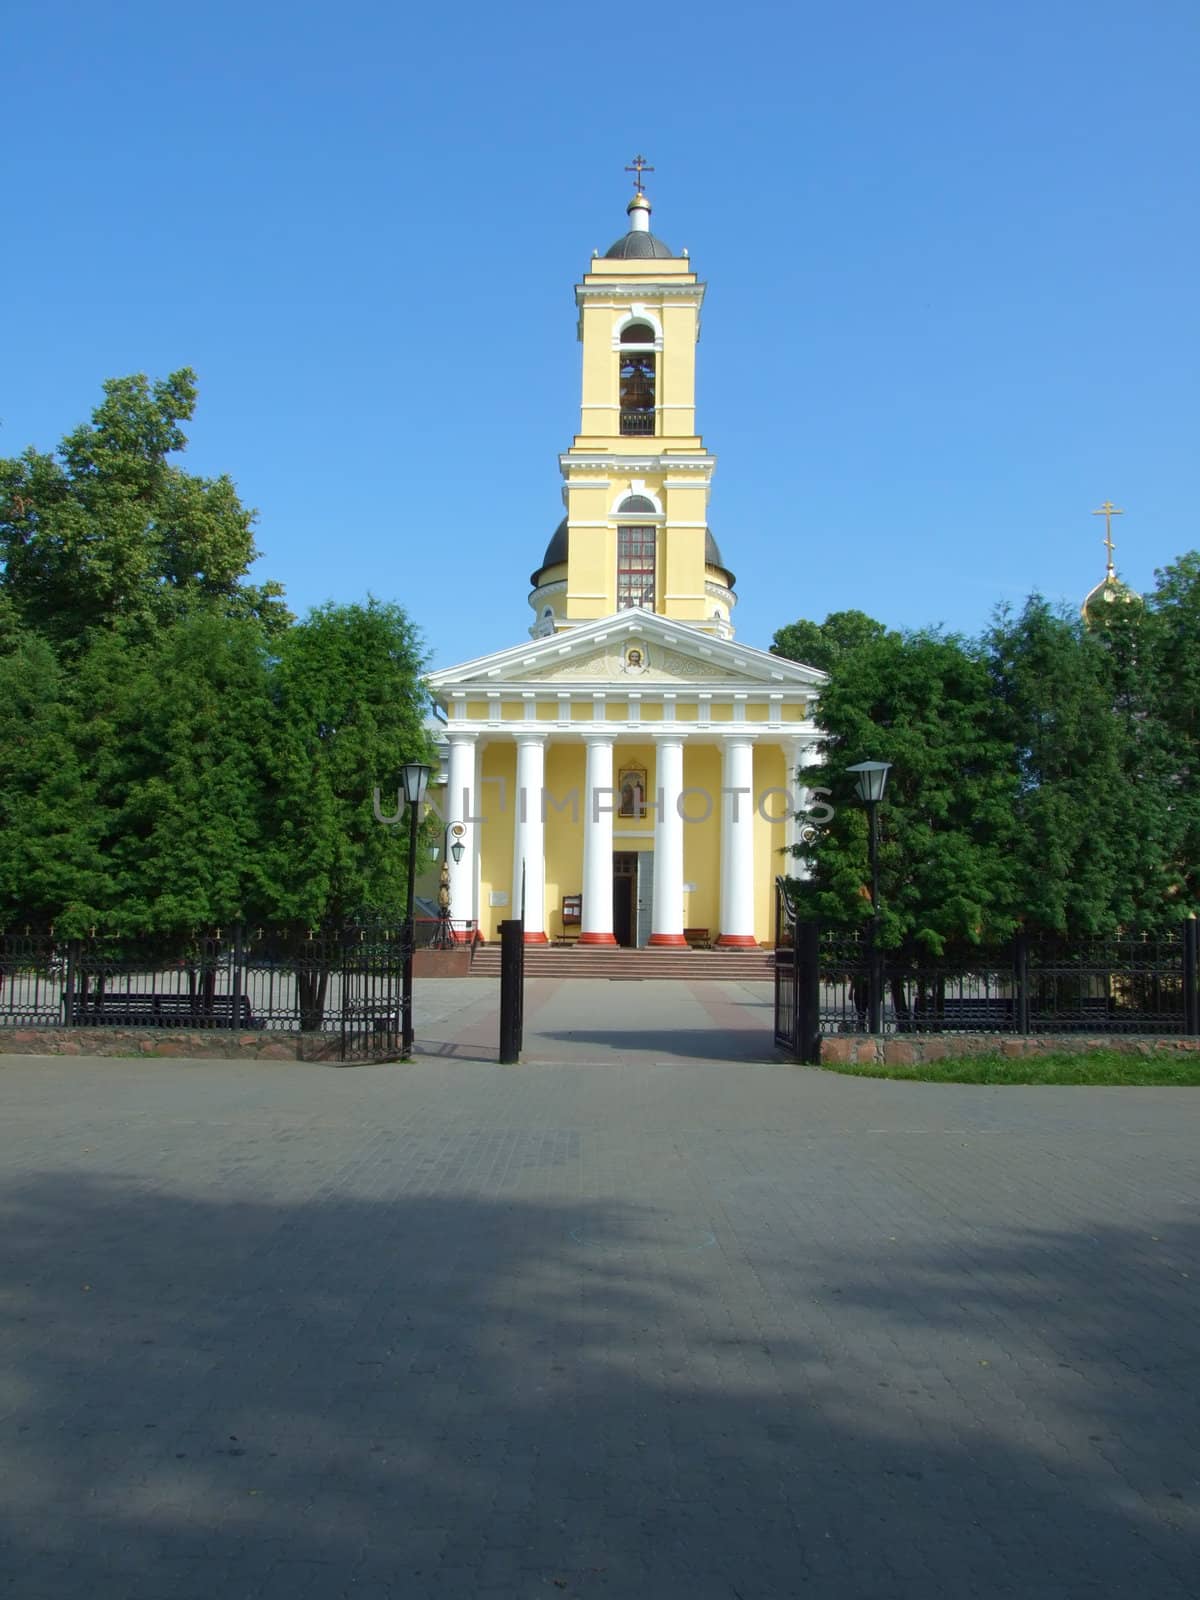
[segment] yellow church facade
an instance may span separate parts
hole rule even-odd
[[[819,761],[820,737],[813,718],[824,675],[734,640],[735,581],[708,526],[708,505],[715,462],[695,426],[695,366],[704,288],[686,254],[675,255],[652,233],[640,175],[627,231],[603,256],[594,256],[576,291],[583,371],[579,431],[559,461],[565,514],[531,579],[532,637],[518,645],[432,674],[428,684],[445,722],[445,821],[465,824],[463,860],[449,864],[452,913],[494,940],[500,921],[523,914],[527,943],[566,939],[585,945],[680,946],[702,932],[726,948],[756,948],[772,940],[773,876],[785,869],[807,795],[796,775]]]

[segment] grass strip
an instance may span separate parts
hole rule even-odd
[[[957,1057],[914,1064],[887,1064],[879,1062],[823,1063],[823,1070],[857,1076],[929,1082],[951,1082],[1003,1085],[1047,1084],[1121,1086],[1200,1086],[1200,1053],[1178,1055],[1164,1051],[1148,1055],[1102,1050],[1077,1053],[1050,1051],[1012,1058],[996,1053]]]

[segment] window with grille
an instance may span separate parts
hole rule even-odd
[[[617,609],[638,608],[653,609],[654,601],[656,532],[654,526],[623,526],[618,528]]]

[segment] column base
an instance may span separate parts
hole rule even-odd
[[[687,947],[687,940],[683,934],[658,934],[652,933],[649,937],[648,942],[649,946],[658,947]]]
[[[601,932],[581,932],[577,940],[578,945],[601,946],[616,946],[617,942],[614,934]]]
[[[531,931],[524,933],[523,940],[526,945],[540,945],[548,943],[548,937],[544,931]]]
[[[752,935],[721,934],[716,941],[716,948],[759,950],[759,941]]]

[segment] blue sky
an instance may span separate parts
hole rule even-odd
[[[639,149],[652,161],[653,226],[709,283],[697,381],[702,430],[719,460],[710,519],[739,583],[738,638],[765,646],[778,625],[855,605],[896,626],[982,627],[994,603],[1038,590],[1074,601],[1103,574],[1102,521],[1088,514],[1109,495],[1119,506],[1117,566],[1142,589],[1158,567],[1198,544],[1197,495],[1200,10],[1193,0],[980,0],[611,8],[522,3],[421,9],[397,4],[209,0],[203,7],[8,2],[5,47],[7,243],[1,259],[0,453],[50,446],[93,408],[105,376],[195,366],[201,394],[187,461],[193,471],[228,472],[260,515],[258,576],[282,580],[295,608],[374,593],[409,607],[441,665],[525,638],[527,578],[562,513],[557,458],[577,426],[579,375],[572,289],[591,255],[625,230],[626,164]]]

